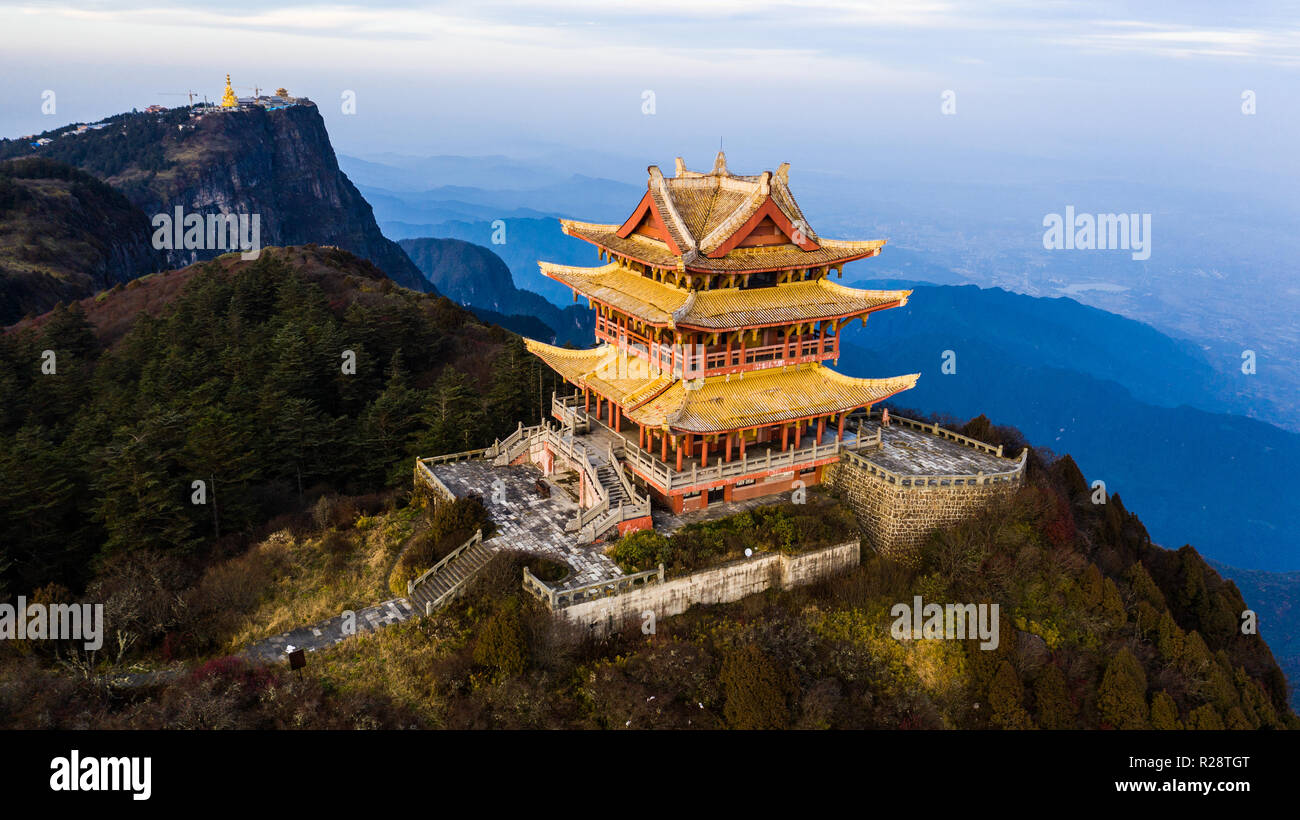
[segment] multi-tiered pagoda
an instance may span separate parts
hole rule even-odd
[[[721,151],[710,173],[691,172],[678,157],[673,178],[650,166],[647,193],[622,225],[561,221],[565,233],[596,245],[604,265],[588,268],[539,263],[543,272],[583,296],[596,311],[597,348],[576,351],[530,341],[528,347],[582,393],[555,404],[561,420],[601,425],[622,444],[623,464],[675,512],[705,507],[712,501],[739,500],[821,482],[823,469],[857,438],[846,417],[915,385],[918,374],[879,379],[850,378],[823,364],[840,356],[840,331],[853,320],[906,303],[910,290],[856,290],[830,281],[849,262],[878,255],[885,242],[823,239],[810,228],[788,188],[788,163],[759,175],[729,174]]]

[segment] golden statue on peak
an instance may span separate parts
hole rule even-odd
[[[227,74],[225,87],[221,105],[225,108],[231,108],[238,107],[238,100],[231,85],[229,73]]]

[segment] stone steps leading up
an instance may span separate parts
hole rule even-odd
[[[610,465],[605,465],[597,469],[597,477],[601,484],[608,494],[610,502],[610,508],[614,508],[628,500],[616,467]]]
[[[412,607],[419,613],[428,613],[432,611],[432,604],[448,592],[472,578],[492,558],[492,551],[481,542],[473,545],[427,578],[414,591],[409,597]]]

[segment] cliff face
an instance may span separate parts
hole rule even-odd
[[[539,294],[517,288],[506,263],[489,248],[457,239],[433,238],[400,239],[399,244],[422,273],[444,294],[462,304],[493,314],[492,321],[502,321],[494,315],[534,317],[550,328],[552,337],[563,343],[569,341],[584,345],[589,344],[594,331],[593,313],[583,304],[560,309]],[[503,325],[531,336],[523,327],[516,328],[507,320]]]
[[[10,324],[30,313],[40,315],[60,303],[79,299],[165,267],[165,257],[150,244],[150,227],[147,217],[122,194],[92,176],[64,164],[37,158],[0,163],[0,326]]]
[[[426,292],[436,292],[396,244],[382,236],[368,203],[340,170],[322,118],[314,105],[307,103],[272,111],[260,109],[211,113],[192,119],[185,108],[158,114],[127,114],[109,119],[109,127],[80,134],[54,133],[53,142],[38,150],[40,155],[75,164],[118,188],[149,217],[182,208],[185,213],[259,214],[261,246],[314,244],[337,246],[371,261],[401,286]],[[220,255],[224,250],[169,250],[168,264],[178,266]],[[9,142],[0,155],[12,155],[22,147]]]

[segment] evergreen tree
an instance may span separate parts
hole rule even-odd
[[[1059,730],[1075,728],[1077,709],[1070,698],[1063,673],[1055,663],[1048,663],[1044,667],[1035,683],[1034,691],[1037,704],[1037,723],[1043,729]]]
[[[1158,611],[1166,609],[1166,601],[1163,594],[1141,562],[1137,561],[1132,564],[1126,574],[1134,594],[1139,601],[1144,600],[1148,602]]]
[[[132,427],[122,429],[101,453],[96,514],[107,530],[106,551],[145,549],[164,551],[190,548],[197,543],[196,526],[207,507],[191,504],[192,483],[183,476],[176,463],[182,432],[181,419],[173,414],[150,416]]]
[[[1177,707],[1172,697],[1166,691],[1162,690],[1155,694],[1152,699],[1150,711],[1150,728],[1158,730],[1179,730],[1184,727],[1179,719]]]
[[[463,451],[487,444],[482,406],[465,376],[453,367],[445,367],[431,391],[419,418],[423,429],[415,437],[408,452],[418,456],[431,456]]]
[[[1187,728],[1193,730],[1200,730],[1221,731],[1226,728],[1222,718],[1212,705],[1206,704],[1193,710],[1188,717]]]
[[[1098,692],[1097,705],[1103,725],[1118,729],[1143,729],[1148,727],[1148,708],[1146,704],[1146,678],[1139,662],[1125,646],[1116,654],[1108,665]]]
[[[1028,712],[1023,708],[1023,687],[1018,674],[1013,666],[1004,659],[999,665],[989,689],[988,700],[992,712],[991,721],[994,726],[1006,729],[1023,729],[1034,728]]]

